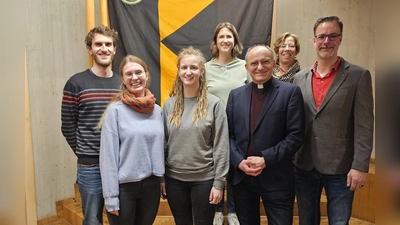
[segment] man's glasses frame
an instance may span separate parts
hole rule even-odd
[[[254,61],[250,63],[250,67],[253,69],[259,68],[257,67],[261,64],[262,67],[267,67],[265,66],[271,65],[273,60],[269,59],[265,59],[259,62],[260,61]]]
[[[323,34],[322,34],[314,36],[315,39],[319,42],[323,42],[326,38],[327,36],[330,41],[335,41],[343,34],[338,34],[334,33],[332,34],[327,34],[329,35]]]

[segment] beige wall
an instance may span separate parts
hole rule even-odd
[[[29,92],[31,104],[31,112],[36,189],[38,220],[56,214],[55,201],[74,196],[73,185],[76,178],[76,158],[68,146],[60,130],[60,118],[62,90],[67,79],[72,75],[87,68],[87,56],[83,40],[86,33],[85,16],[85,1],[81,0],[56,1],[51,0],[43,0],[39,1],[26,1],[28,25],[27,36],[27,70],[29,82]],[[338,15],[344,22],[343,42],[339,54],[351,62],[365,66],[375,75],[374,30],[374,24],[371,18],[372,10],[372,0],[353,1],[345,0],[330,1],[322,0],[277,0],[277,35],[287,31],[298,34],[301,40],[301,52],[298,57],[302,68],[312,64],[316,56],[311,43],[313,25],[317,18],[328,15]]]
[[[25,206],[24,167],[24,150],[25,146],[24,135],[24,67],[25,27],[24,18],[25,14],[23,9],[23,5],[21,1],[0,1],[0,26],[1,30],[0,41],[1,45],[0,66],[1,70],[0,81],[0,102],[1,106],[0,113],[0,124],[2,129],[0,131],[0,224],[26,224]]]
[[[344,0],[328,1],[330,0],[276,0],[278,4],[277,7],[277,36],[286,31],[294,33],[299,36],[301,44],[301,51],[298,56],[302,69],[313,63],[316,58],[316,56],[312,41],[314,24],[317,19],[324,16],[336,15],[342,20],[344,25],[343,32],[343,38],[341,46],[339,50],[339,55],[343,57],[350,62],[361,65],[367,68],[374,74],[375,68],[375,32],[373,0],[352,1]]]
[[[39,1],[26,1],[27,5],[28,28],[27,35],[27,68],[31,109],[32,131],[35,171],[37,210],[38,220],[56,214],[55,201],[73,196],[74,192],[73,185],[75,181],[76,165],[76,158],[68,146],[60,130],[61,125],[60,120],[62,92],[66,80],[72,75],[87,68],[87,55],[84,42],[86,33],[85,0],[56,1],[52,0],[43,0]]]

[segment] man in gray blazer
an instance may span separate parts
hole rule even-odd
[[[300,225],[314,225],[320,223],[320,196],[323,187],[328,200],[328,214],[329,224],[339,225],[348,223],[351,216],[354,191],[364,185],[369,167],[370,158],[373,145],[373,127],[374,121],[372,88],[370,72],[366,69],[348,62],[337,54],[343,35],[343,24],[337,16],[319,18],[314,25],[314,45],[317,55],[317,60],[312,66],[301,71],[295,75],[294,83],[301,88],[304,100],[306,123],[306,133],[304,144],[294,157],[296,185],[296,192],[298,204]]]

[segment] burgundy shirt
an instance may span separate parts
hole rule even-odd
[[[253,151],[253,140],[252,135],[256,126],[256,124],[259,118],[259,116],[263,107],[265,100],[271,85],[272,79],[272,78],[263,84],[264,89],[258,89],[257,84],[253,83],[252,84],[252,94],[251,98],[250,115],[250,139],[248,148],[247,152],[247,156],[251,156],[255,155]]]

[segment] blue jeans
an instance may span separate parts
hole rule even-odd
[[[102,187],[100,171],[100,166],[82,166],[78,165],[77,172],[77,182],[82,202],[83,221],[81,225],[95,225],[102,224],[102,217],[103,213],[104,201],[102,193]]]
[[[152,176],[141,181],[122,184],[119,185],[119,197],[120,205],[119,216],[114,215],[108,212],[107,211],[107,215],[110,225],[136,224],[137,225],[152,225],[155,219],[157,214],[160,201],[160,177]]]
[[[347,174],[335,175],[327,175],[319,173],[315,168],[310,171],[305,171],[295,166],[296,191],[299,215],[299,225],[320,225],[320,200],[322,189],[324,187],[327,198],[327,209],[329,224],[332,225],[348,225],[352,211],[352,204],[354,197],[354,191],[351,191],[347,185]]]
[[[235,206],[233,197],[232,186],[230,182],[226,182],[227,200],[227,207],[228,213],[235,213]],[[216,212],[223,212],[224,204],[224,196],[225,188],[223,192],[223,197],[219,203],[218,203],[216,208]]]
[[[200,225],[212,225],[216,206],[209,203],[209,197],[211,189],[213,185],[213,180],[204,181],[200,182],[185,182],[170,178],[165,175],[165,182],[168,202],[175,221],[175,225],[189,225],[193,224]]]
[[[238,184],[233,186],[234,202],[235,200],[236,212],[241,225],[260,225],[260,197],[261,197],[267,217],[269,225],[292,225],[293,219],[293,214],[294,198],[295,194],[294,187],[287,190],[269,191],[263,188],[258,177],[247,176]]]

